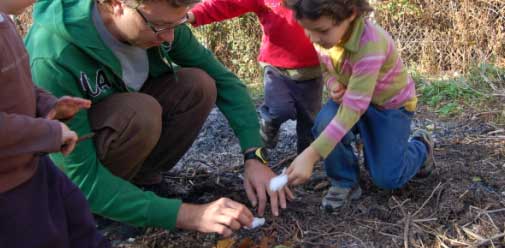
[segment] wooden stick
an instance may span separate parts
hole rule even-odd
[[[405,218],[404,236],[404,247],[407,248],[409,247],[410,240],[409,239],[409,229],[411,222],[411,216],[409,213]]]
[[[440,181],[439,183],[431,193],[430,195],[425,201],[422,205],[413,215],[413,217],[417,215],[425,206],[434,195],[437,190],[442,184]]]

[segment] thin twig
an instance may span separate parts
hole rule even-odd
[[[407,214],[404,209],[403,206],[406,202],[410,200],[411,199],[407,199],[405,200],[401,203],[399,203],[399,202],[393,195],[392,199],[397,203],[395,204],[398,204],[390,209],[394,209],[398,207],[399,207],[402,213],[404,218],[408,215]]]
[[[502,209],[489,210],[485,211],[487,214],[495,213],[505,211],[505,208],[500,208]]]
[[[474,239],[481,241],[485,240],[485,238],[478,234],[465,227],[462,227],[462,230],[469,236]]]
[[[499,239],[505,237],[505,231],[504,233],[498,234],[490,238],[483,240],[480,241],[473,244],[472,247],[476,247],[480,246],[485,245],[488,243],[493,241],[494,240]]]
[[[410,240],[409,239],[409,229],[411,222],[411,216],[409,213],[405,218],[404,236],[404,247],[407,248],[409,247]]]
[[[427,218],[423,219],[417,219],[411,221],[414,223],[427,222],[434,221],[438,220],[438,218]]]
[[[491,223],[492,225],[495,229],[495,230],[500,231],[500,230],[496,225],[491,217],[487,211],[483,213],[485,214],[483,215],[487,216],[487,217]]]
[[[295,222],[298,229],[301,235],[301,239],[305,238],[304,237],[304,232],[300,225],[298,220],[295,221]]]
[[[425,201],[422,205],[413,215],[414,218],[425,206],[433,196],[437,190],[442,184],[440,181],[439,183],[431,193],[430,195]]]

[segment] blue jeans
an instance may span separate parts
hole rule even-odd
[[[386,189],[394,189],[402,187],[417,173],[426,159],[428,150],[424,143],[416,139],[409,140],[411,121],[414,113],[402,109],[381,110],[371,105],[357,123],[335,148],[324,161],[327,175],[331,178],[332,184],[341,187],[350,188],[358,184],[359,170],[358,160],[351,146],[351,142],[355,140],[355,135],[359,134],[363,145],[365,165],[369,172],[373,181],[378,187]],[[318,114],[312,132],[316,138],[336,115],[339,105],[330,99]]]
[[[318,78],[301,81],[291,79],[281,74],[277,69],[266,65],[264,73],[264,83],[265,97],[264,102],[259,110],[261,118],[270,123],[276,127],[280,127],[281,124],[290,119],[297,120],[297,142],[298,152],[302,151],[311,143],[313,139],[311,131],[314,122],[314,118],[321,108],[322,96],[322,78]]]

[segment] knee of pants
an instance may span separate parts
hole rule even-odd
[[[338,110],[338,104],[337,104],[331,100],[326,104],[325,104],[319,113],[317,114],[312,131],[314,136],[318,136],[327,126],[334,118]]]
[[[211,76],[204,71],[200,69],[196,68],[182,68],[177,72],[177,76],[185,83],[180,84],[180,87],[187,87],[188,97],[192,98],[196,100],[203,101],[207,104],[212,105],[215,103],[217,96],[217,91],[215,81]]]
[[[94,105],[89,111],[90,124],[93,130],[98,133],[95,137],[95,142],[98,152],[103,155],[108,153],[107,151],[112,148],[112,143],[121,144],[128,142],[133,144],[135,140],[140,141],[145,149],[154,147],[158,140],[161,133],[161,123],[162,125],[161,114],[162,110],[160,105],[156,99],[149,95],[141,93],[119,93],[109,96],[104,100]]]
[[[141,103],[134,107],[130,106],[134,112],[130,121],[124,131],[126,136],[133,137],[137,137],[142,140],[146,148],[148,147],[152,148],[156,145],[161,134],[162,124],[162,110],[160,105],[156,99],[149,95],[140,93],[136,97],[140,98],[138,102]]]

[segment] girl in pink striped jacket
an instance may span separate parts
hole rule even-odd
[[[389,189],[400,188],[415,176],[427,176],[432,168],[433,141],[426,131],[418,130],[410,137],[410,127],[417,101],[414,82],[407,72],[392,38],[387,32],[366,18],[366,14],[372,9],[366,0],[285,0],[287,7],[293,10],[296,18],[315,45],[321,64],[325,84],[331,92],[344,91],[342,99],[331,99],[318,114],[312,131],[316,140],[296,158],[287,171],[290,183],[295,185],[305,182],[310,176],[316,162],[322,158],[325,162],[325,169],[332,182],[332,186],[323,200],[323,207],[332,209],[340,207],[349,199],[357,199],[361,194],[361,189],[358,184],[359,172],[358,161],[351,145],[358,133],[363,143],[365,163],[374,183],[379,187]]]

